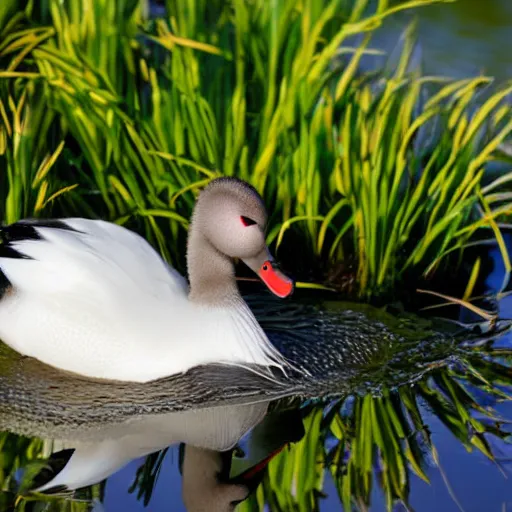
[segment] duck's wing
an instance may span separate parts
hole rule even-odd
[[[184,278],[164,261],[145,239],[137,234],[121,226],[106,221],[75,218],[58,220],[26,220],[0,228],[0,280],[3,284],[4,291],[10,287],[25,294],[51,295],[57,293],[83,297],[93,293],[96,301],[105,295],[118,294],[122,299],[130,294],[143,292],[160,299],[186,294],[187,284]]]
[[[66,219],[58,221],[23,221],[0,229],[0,339],[23,355],[33,357],[58,368],[93,377],[129,380],[148,380],[162,375],[161,367],[152,375],[155,360],[165,365],[168,361],[159,359],[162,350],[155,346],[168,340],[168,335],[179,315],[177,311],[187,304],[187,284],[183,277],[170,267],[142,237],[120,226],[107,222],[82,219]]]

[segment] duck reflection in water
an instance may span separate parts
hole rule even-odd
[[[183,477],[183,499],[187,510],[197,512],[221,512],[233,510],[237,504],[246,499],[258,486],[261,482],[267,466],[271,459],[292,442],[297,442],[303,437],[304,431],[301,415],[298,409],[268,414],[262,422],[255,427],[248,438],[247,445],[241,449],[237,446],[235,450],[222,453],[186,445],[180,445],[181,470]]]
[[[263,479],[268,462],[290,443],[298,441],[303,437],[304,431],[301,415],[298,409],[271,412],[258,424],[244,440],[244,445],[239,444],[233,449],[219,451],[197,446],[181,444],[179,465],[182,476],[182,493],[184,504],[189,512],[227,512],[232,510],[255,490]],[[85,445],[76,449],[66,449],[52,454],[46,466],[33,480],[34,491],[49,494],[67,493],[70,489],[86,486],[87,475],[91,475],[91,482],[96,481],[101,472],[110,474],[112,467],[108,442],[91,445]],[[228,408],[221,408],[220,414],[225,416],[230,421],[245,416],[243,423],[247,420],[247,408],[233,406]],[[204,433],[214,434],[207,426],[203,423],[201,428]],[[234,433],[232,422],[227,429]],[[120,443],[115,443],[116,451],[121,447]],[[134,439],[129,438],[125,441],[131,443]],[[213,442],[212,438],[203,441]]]

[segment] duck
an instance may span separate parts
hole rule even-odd
[[[187,371],[196,366],[215,363],[285,370],[289,364],[272,344],[239,293],[235,276],[235,260],[241,260],[257,275],[274,295],[281,298],[290,297],[294,288],[293,280],[280,271],[265,242],[267,212],[262,198],[252,186],[237,178],[221,177],[211,181],[200,193],[193,210],[188,236],[186,256],[189,282],[162,258],[143,237],[124,227],[107,221],[76,218],[49,220],[26,219],[0,228],[0,340],[21,354],[36,359],[50,366],[85,377],[119,381],[146,382]]]

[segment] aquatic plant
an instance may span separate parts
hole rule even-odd
[[[270,503],[272,511],[299,510],[316,510],[324,496],[322,492],[326,469],[331,474],[344,510],[369,510],[373,487],[377,485],[385,497],[387,509],[391,511],[397,502],[402,503],[409,511],[409,488],[412,473],[429,484],[428,469],[435,466],[440,467],[439,455],[432,441],[427,417],[429,409],[468,451],[477,450],[499,465],[492,448],[496,440],[508,441],[510,434],[510,422],[497,414],[492,408],[481,406],[482,402],[510,400],[511,378],[510,363],[511,350],[488,351],[476,349],[467,353],[469,357],[454,368],[446,368],[434,371],[429,377],[411,386],[404,386],[394,390],[386,389],[381,396],[357,396],[331,404],[326,411],[318,405],[310,411],[305,420],[307,436],[271,462],[267,476],[255,495],[241,505],[240,510],[261,511],[264,503]],[[489,356],[497,353],[502,361],[488,360]]]
[[[361,58],[375,53],[369,46],[373,30],[391,13],[421,5],[430,0],[412,0],[392,7],[382,0],[371,13],[367,0],[351,3],[340,0],[257,2],[214,0],[167,1],[168,18],[145,20],[141,2],[81,0],[68,7],[55,0],[34,4],[28,1],[23,11],[11,0],[3,4],[0,51],[0,160],[5,170],[1,189],[4,223],[28,216],[81,215],[111,219],[140,231],[177,267],[185,268],[181,255],[188,219],[197,191],[217,174],[236,175],[256,185],[272,212],[267,239],[278,247],[293,243],[289,232],[299,230],[304,262],[297,264],[281,250],[281,259],[304,280],[310,277],[302,268],[328,268],[347,258],[356,259],[355,288],[363,298],[394,291],[407,270],[419,275],[437,269],[447,254],[461,251],[480,231],[496,230],[494,219],[510,210],[509,198],[500,188],[512,179],[509,173],[484,186],[484,170],[512,131],[508,87],[497,88],[487,100],[477,104],[478,92],[492,81],[488,77],[454,81],[409,73],[412,38],[406,38],[402,56],[392,73],[360,72]],[[361,39],[355,48],[346,46],[357,34]]]

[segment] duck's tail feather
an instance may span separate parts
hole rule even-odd
[[[69,492],[95,484],[100,482],[125,465],[130,459],[114,440],[92,444],[85,444],[75,449],[70,449],[55,453],[50,456],[47,467],[36,476],[31,492],[50,494],[60,494]]]
[[[55,485],[50,487],[45,487],[55,478],[63,469],[67,464],[75,451],[74,449],[65,449],[60,451],[52,453],[46,462],[46,464],[41,471],[39,471],[32,481],[32,488],[35,490],[46,488],[44,492],[47,494],[61,494],[69,491],[65,485]]]

